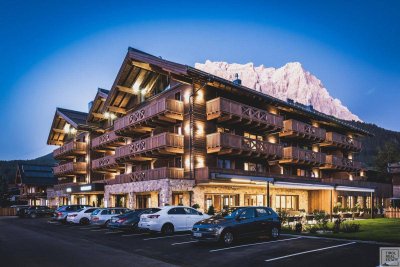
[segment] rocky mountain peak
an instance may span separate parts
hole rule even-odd
[[[242,64],[222,62],[214,62],[207,60],[204,64],[196,63],[195,68],[228,80],[234,80],[236,72],[242,81],[242,85],[280,99],[286,101],[288,98],[305,105],[313,105],[314,109],[329,115],[346,120],[350,120],[361,121],[359,117],[351,112],[347,107],[342,104],[340,100],[332,97],[319,79],[303,68],[300,62],[290,62],[280,68],[266,67],[264,65],[256,66],[252,63]]]

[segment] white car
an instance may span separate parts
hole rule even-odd
[[[161,210],[155,213],[151,214],[147,214],[141,215],[140,220],[138,226],[143,230],[153,231],[157,232],[161,232],[164,234],[171,234],[175,232],[182,231],[190,231],[195,223],[202,220],[209,218],[210,216],[202,213],[190,207],[180,206],[167,206],[160,208]]]
[[[85,207],[85,208],[79,210],[68,214],[66,220],[69,223],[79,224],[83,224],[85,225],[90,223],[90,217],[92,212],[98,209],[98,208],[89,207]]]
[[[97,209],[91,214],[90,219],[90,224],[92,225],[96,225],[102,227],[107,227],[112,217],[126,213],[132,210],[125,208],[99,208],[101,209]]]

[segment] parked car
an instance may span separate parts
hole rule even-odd
[[[279,238],[281,227],[281,221],[277,213],[268,207],[238,207],[231,210],[229,214],[219,215],[201,221],[195,224],[192,229],[192,237],[197,240],[202,241],[220,241],[224,244],[229,246],[237,240],[246,237],[256,237],[264,235],[268,235],[275,239]]]
[[[132,210],[125,208],[101,208],[92,212],[90,219],[90,224],[95,225],[97,225],[103,227],[107,227],[110,221],[113,216],[120,215],[128,212]]]
[[[146,230],[158,232],[165,234],[171,234],[175,232],[182,231],[190,231],[195,223],[202,220],[209,218],[210,216],[202,213],[190,207],[178,206],[166,206],[159,209],[161,210],[152,214],[144,214],[140,216],[139,228]]]
[[[100,208],[92,207],[86,207],[81,209],[80,209],[75,212],[72,212],[67,215],[67,217],[66,221],[69,223],[86,225],[90,223],[90,217],[92,213],[93,212]]]
[[[66,219],[68,214],[76,211],[86,207],[92,207],[88,205],[66,205],[58,208],[54,213],[53,220],[64,222],[66,222]]]
[[[138,209],[127,213],[112,217],[108,225],[108,228],[113,229],[123,230],[130,231],[134,231],[138,230],[138,225],[140,218],[141,215],[146,214],[151,214],[160,211],[160,209],[158,208],[149,208],[147,209]]]
[[[15,208],[16,210],[16,215],[20,217],[24,217],[25,211],[28,208],[32,206],[29,205],[13,205],[15,206],[11,206],[11,208]]]
[[[31,207],[24,209],[24,214],[21,216],[24,217],[34,218],[39,217],[46,217],[46,216],[50,217],[53,215],[54,211],[54,210],[46,206],[31,206]]]

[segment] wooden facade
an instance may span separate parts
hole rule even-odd
[[[240,85],[189,67],[162,59],[130,48],[110,91],[98,93],[87,115],[86,128],[71,119],[63,118],[77,129],[75,136],[63,135],[62,139],[55,135],[65,126],[55,118],[53,124],[56,129],[49,137],[48,143],[62,145],[53,153],[61,164],[53,169],[55,174],[69,184],[72,180],[64,177],[75,177],[75,183],[88,182],[106,183],[106,188],[115,188],[124,183],[148,183],[154,186],[154,180],[192,181],[195,186],[190,190],[215,182],[219,174],[243,177],[269,177],[278,180],[291,179],[291,183],[324,183],[322,179],[348,179],[360,176],[361,163],[356,160],[356,152],[361,150],[361,139],[369,133],[311,109],[265,95]],[[311,192],[306,194],[310,198],[319,198],[310,202],[310,208],[327,205],[325,192]],[[65,190],[65,186],[59,186],[59,190]]]

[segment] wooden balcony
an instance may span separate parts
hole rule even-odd
[[[70,162],[54,167],[53,170],[55,176],[69,176],[74,175],[85,174],[87,173],[86,166],[87,168],[87,164],[84,162]]]
[[[284,138],[296,138],[307,139],[311,141],[318,142],[325,140],[326,136],[326,130],[321,128],[315,127],[305,123],[296,120],[290,119],[291,120],[286,120],[282,123],[284,123],[284,127],[283,132],[279,133],[279,137]]]
[[[125,144],[125,140],[124,137],[118,136],[113,130],[93,139],[91,144],[91,148],[98,151],[113,150],[117,147],[121,146]]]
[[[361,151],[362,144],[359,140],[334,132],[327,132],[326,134],[326,138],[324,142],[320,144],[320,146],[325,147],[338,147],[344,149],[355,151]]]
[[[163,167],[161,168],[152,169],[146,170],[138,171],[130,173],[118,175],[113,179],[106,180],[107,185],[118,184],[136,182],[140,181],[144,181],[164,179],[184,179],[184,168],[177,168]]]
[[[114,129],[117,134],[122,135],[129,133],[139,133],[148,132],[155,127],[159,125],[163,126],[168,125],[177,121],[182,121],[183,119],[184,106],[182,101],[171,99],[164,98],[162,99],[153,101],[144,106],[134,110],[134,111],[118,119],[114,123]]]
[[[283,117],[278,115],[272,114],[264,110],[245,105],[234,101],[219,97],[209,101],[207,101],[206,111],[207,115],[207,120],[217,119],[218,122],[225,122],[231,124],[239,124],[247,128],[262,130],[274,130],[283,128]]]
[[[283,159],[278,162],[281,164],[299,164],[312,165],[319,166],[325,164],[326,160],[326,156],[324,153],[316,152],[295,147],[285,147],[283,150]]]
[[[326,163],[323,168],[326,169],[335,169],[353,171],[362,169],[361,168],[361,162],[354,161],[346,158],[334,156],[335,155],[326,155]]]
[[[99,172],[115,172],[118,170],[119,166],[115,159],[115,155],[110,155],[98,159],[92,160],[92,170]]]
[[[87,145],[85,142],[71,141],[58,148],[53,151],[53,157],[58,160],[61,159],[71,158],[76,156],[78,155],[82,155],[86,154],[86,149]]]
[[[282,150],[283,146],[278,144],[269,143],[269,142],[252,139],[237,135],[226,133],[214,133],[207,135],[207,153],[217,153],[220,155],[243,156],[252,157],[277,158],[282,158]]]
[[[184,139],[183,135],[181,135],[170,133],[164,133],[134,142],[131,144],[116,148],[116,160],[120,162],[135,161],[143,161],[150,160],[154,158],[160,158],[168,156],[168,155],[183,154],[184,148]]]

